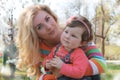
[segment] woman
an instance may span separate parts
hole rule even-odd
[[[35,73],[37,76],[38,79],[40,75],[40,73],[39,69],[41,64],[46,56],[50,53],[51,49],[55,46],[60,42],[60,36],[62,32],[62,30],[59,25],[57,19],[57,18],[54,13],[50,10],[50,8],[44,5],[32,5],[24,10],[20,16],[18,22],[18,34],[16,40],[19,51],[19,54],[18,67],[21,69],[25,67],[29,68],[28,69],[28,72],[29,76],[33,76]],[[100,55],[98,55],[95,57],[91,55],[89,57],[89,65],[85,75],[92,75],[99,74],[103,72],[104,72],[105,66],[106,66],[105,61],[103,57],[102,55],[101,57],[101,53],[96,53]],[[94,65],[94,66],[92,65],[93,63]],[[93,52],[92,54],[94,54]]]

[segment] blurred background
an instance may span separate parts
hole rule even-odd
[[[24,71],[20,71],[15,69],[15,64],[18,53],[14,43],[14,38],[17,33],[16,24],[17,24],[17,20],[23,8],[33,4],[45,4],[47,5],[55,12],[59,19],[60,24],[63,28],[65,25],[66,19],[74,15],[81,15],[86,17],[91,21],[93,28],[95,36],[95,38],[94,40],[97,45],[102,52],[107,62],[108,66],[108,68],[106,72],[101,75],[102,79],[103,80],[120,80],[120,0],[0,0],[0,72],[1,70],[0,76],[0,80],[8,80],[8,76],[7,78],[6,75],[12,76],[16,76],[15,77],[10,79],[13,80],[28,80],[30,79],[26,77],[26,73]],[[3,52],[6,53],[8,52],[6,51],[11,51],[9,54],[5,54],[4,56]],[[11,68],[11,69],[7,66],[8,67],[3,67],[6,65],[8,65],[8,63]],[[3,57],[7,59],[5,62],[3,62]],[[7,55],[7,58],[6,58],[6,56]],[[11,70],[12,68],[12,71],[9,70]]]

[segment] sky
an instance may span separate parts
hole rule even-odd
[[[75,2],[79,0],[45,0],[44,4],[45,4],[49,5],[52,10],[55,11],[59,18],[63,18],[66,16],[63,14],[63,10],[60,10],[67,6],[67,4],[71,2]],[[6,4],[6,8],[15,7],[16,8],[13,13],[15,14],[13,16],[16,18],[18,18],[19,15],[22,10],[21,5],[24,4],[25,6],[26,7],[32,4],[33,4],[32,1],[36,2],[38,0],[8,0],[8,2]],[[82,3],[83,4],[80,12],[82,16],[83,15],[84,17],[84,10],[87,5],[88,7],[88,12],[90,16],[89,17],[89,18],[93,18],[95,14],[95,9],[94,9],[100,2],[100,0],[83,0]],[[4,12],[3,16],[6,16]],[[111,1],[113,0],[108,0]],[[104,1],[106,0],[102,0]]]
[[[45,3],[43,3],[49,5],[52,10],[55,11],[55,12],[60,20],[61,23],[63,23],[67,20],[65,19],[64,18],[66,17],[64,13],[64,8],[67,7],[68,3],[72,3],[77,1],[79,0],[45,0]],[[82,4],[83,4],[81,8],[80,13],[81,15],[85,16],[85,12],[84,11],[86,7],[86,6],[90,6],[88,8],[89,18],[92,19],[94,17],[95,13],[95,8],[98,4],[100,1],[101,0],[83,0]]]
[[[21,7],[24,3],[25,7],[26,7],[34,3],[31,2],[33,1],[37,1],[35,0],[0,0],[0,6],[1,6],[5,5],[5,9],[2,10],[0,9],[1,16],[0,14],[1,21],[3,19],[1,18],[6,19],[7,16],[5,15],[7,15],[11,12],[10,11],[6,12],[4,11],[6,10],[10,8],[10,7],[14,7],[15,9],[13,12],[13,17],[14,15],[15,21],[16,21],[20,14],[22,10],[22,7]],[[63,22],[67,21],[62,19],[66,18],[65,17],[65,16],[62,9],[63,9],[67,6],[69,2],[75,2],[79,0],[45,0],[45,3],[43,4],[48,4],[46,5],[50,6],[51,9],[56,13],[58,17],[61,21],[60,21],[62,24],[62,20]],[[86,6],[88,6],[88,8],[89,18],[92,19],[94,17],[95,13],[95,7],[99,4],[101,0],[82,0],[82,8],[80,12],[82,16],[83,15],[86,13],[84,11]],[[115,1],[116,0],[104,0],[102,1],[107,1],[111,3],[110,7],[114,7],[112,6]],[[7,1],[6,4],[1,3],[1,1]],[[117,9],[116,12],[117,14],[118,9],[120,12],[120,8],[115,8]]]
[[[75,2],[76,0],[49,0],[49,2],[48,1],[46,1],[46,4],[51,3],[51,6],[50,6],[52,9],[56,10],[56,9],[63,8],[66,6],[66,4],[70,3],[70,2]],[[94,13],[94,9],[96,6],[100,2],[100,0],[83,0],[82,4],[85,4],[82,6],[81,13],[83,15],[84,14],[83,9],[85,8],[85,6],[88,6],[89,5],[89,11],[92,15],[91,16],[94,16],[95,13]],[[78,0],[77,0],[78,1]]]
[[[66,5],[70,2],[74,2],[78,0],[45,0],[44,4],[46,4],[50,6],[52,10],[57,11],[57,14],[62,16],[59,17],[63,16],[62,13],[63,13],[62,9],[61,11],[58,11],[62,8],[66,7]],[[25,5],[25,7],[29,6],[29,5],[33,4],[32,1],[37,1],[35,0],[21,0],[23,2],[21,3],[19,2],[20,0],[9,0],[8,1],[6,5],[6,9],[7,8],[18,6],[16,8],[16,10],[14,10],[14,17],[17,18],[18,18],[20,11],[21,13],[22,8],[21,7],[22,3]],[[91,13],[91,17],[93,17],[95,13],[94,12],[94,7],[98,4],[100,0],[83,0],[83,2],[84,6],[82,8],[80,12],[82,13],[80,14],[84,14],[83,9],[84,11],[85,6],[89,5],[89,12]]]
[[[32,1],[36,1],[38,0],[0,0],[0,4],[1,2],[2,1],[7,1],[6,4],[6,8],[10,8],[10,6],[16,7],[16,10],[14,12],[15,15],[13,16],[17,16],[15,17],[19,16],[19,14],[21,11],[21,7],[22,3],[26,5],[25,7],[26,7],[32,4]],[[75,2],[79,0],[45,0],[45,3],[43,3],[49,5],[50,3],[50,7],[54,10],[58,12],[59,12],[58,15],[60,13],[62,16],[61,12],[62,14],[62,11],[57,11],[58,9],[63,8],[70,2],[73,1],[71,2]],[[91,13],[91,17],[93,17],[95,13],[94,14],[94,9],[98,4],[99,2],[100,4],[100,0],[82,0],[82,3],[85,5],[83,5],[81,10],[81,14],[84,14],[83,10],[85,9],[85,6],[89,6],[88,9],[89,7],[88,12]],[[115,0],[107,0],[108,1],[112,2],[110,1],[114,2]],[[106,1],[106,0],[102,0],[105,1]],[[21,1],[21,3],[19,2]],[[2,5],[1,3],[0,5]]]

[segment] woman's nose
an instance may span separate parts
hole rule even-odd
[[[49,24],[46,24],[46,28],[47,30],[51,30],[52,28],[53,27]]]

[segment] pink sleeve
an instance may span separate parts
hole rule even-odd
[[[72,60],[72,64],[64,64],[66,63],[63,64],[61,69],[60,72],[62,74],[69,77],[76,78],[82,78],[84,75],[88,65],[88,59],[85,54],[81,49],[78,49],[74,51],[75,52],[71,54],[71,56],[70,60]]]

